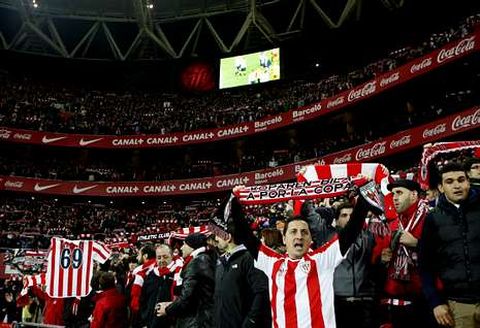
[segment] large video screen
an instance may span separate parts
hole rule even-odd
[[[247,85],[267,82],[280,79],[280,48],[276,48],[270,50],[249,54],[221,59],[220,68],[220,77],[219,88],[221,89]]]

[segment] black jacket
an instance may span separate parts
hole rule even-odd
[[[270,310],[268,290],[268,280],[264,273],[254,267],[254,261],[252,257],[245,247],[240,247],[227,259],[223,256],[218,259],[216,268],[215,305],[215,328],[266,327],[271,326],[270,315]]]
[[[419,262],[422,278],[423,289],[429,302],[432,307],[446,303],[440,297],[435,286],[435,278],[440,278],[444,287],[443,293],[446,298],[462,302],[480,302],[480,202],[479,195],[471,191],[468,199],[458,208],[447,200],[442,194],[437,205],[426,217],[419,249]]]
[[[183,280],[181,294],[175,301],[166,308],[166,314],[177,318],[177,327],[182,328],[208,328],[213,327],[213,305],[215,278],[214,274],[215,266],[211,254],[203,252],[199,254],[191,260],[183,270],[182,275]]]
[[[140,312],[140,318],[142,323],[141,327],[146,326],[149,328],[169,327],[171,319],[167,317],[157,317],[155,314],[155,305],[160,302],[172,301],[171,291],[173,280],[173,273],[162,276],[157,275],[153,270],[146,276],[142,290],[140,300],[141,307]]]

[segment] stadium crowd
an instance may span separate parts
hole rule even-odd
[[[397,113],[393,116],[389,115],[390,111],[382,112],[373,106],[360,113],[354,110],[344,115],[356,115],[346,126],[342,115],[326,128],[316,133],[316,139],[298,142],[284,147],[276,144],[277,149],[267,149],[263,147],[245,147],[244,152],[240,157],[230,156],[225,152],[215,151],[210,155],[204,151],[191,153],[186,162],[183,153],[180,160],[177,155],[147,156],[136,161],[125,157],[125,153],[102,156],[91,156],[86,161],[81,152],[54,152],[39,161],[34,160],[46,151],[14,146],[4,146],[3,154],[0,158],[0,175],[33,177],[66,180],[111,181],[156,181],[203,177],[246,172],[317,158],[327,154],[363,144],[431,121],[471,107],[480,103],[479,94],[474,85],[477,80],[469,81],[463,76],[463,81],[458,83],[452,78],[457,88],[431,95],[423,96],[391,109]],[[369,119],[373,115],[386,124],[379,125]]]
[[[436,327],[440,325],[454,327],[479,327],[478,312],[480,272],[478,268],[480,257],[478,214],[480,210],[480,158],[470,150],[439,155],[431,164],[431,189],[427,191],[421,189],[418,183],[402,174],[389,184],[396,215],[383,222],[379,219],[376,205],[365,202],[361,195],[304,203],[301,210],[301,218],[293,216],[291,202],[268,206],[250,206],[243,208],[231,197],[220,204],[215,202],[204,208],[205,218],[192,217],[196,224],[209,221],[211,236],[200,233],[190,233],[184,240],[167,244],[138,243],[127,250],[116,251],[106,263],[98,265],[91,283],[93,290],[88,297],[79,299],[59,299],[48,297],[39,285],[30,285],[28,294],[20,294],[22,284],[9,279],[2,281],[0,307],[5,321],[21,320],[78,327],[255,327],[268,327],[271,321],[291,327],[308,327],[315,318],[324,322],[326,327],[344,327]],[[306,303],[295,297],[304,291],[301,278],[294,280],[298,290],[280,287],[276,281],[284,275],[268,269],[270,259],[279,265],[285,260],[287,278],[299,264],[297,275],[315,273],[315,279],[333,279],[333,295],[327,285],[321,284],[322,303],[312,298]],[[290,311],[275,306],[276,294],[268,293],[269,285],[283,295]],[[80,212],[68,219],[68,211],[49,210],[66,223],[84,217]],[[469,232],[462,235],[462,221],[469,225]],[[325,276],[317,277],[313,262]],[[263,247],[252,233],[252,228],[263,243]],[[318,306],[318,314],[307,311]],[[8,208],[14,208],[11,204],[2,208],[2,213]],[[304,235],[298,235],[297,229],[303,229]],[[273,280],[268,281],[260,270]],[[104,233],[113,231],[104,227]]]
[[[13,265],[18,249],[27,249],[39,254],[50,246],[50,237],[90,239],[110,245],[108,259],[94,263],[91,291],[86,297],[54,298],[46,292],[42,265],[34,271],[24,263],[15,267],[25,275],[24,281],[15,276],[0,278],[0,327],[19,321],[78,328],[203,328],[264,327],[391,328],[480,327],[480,149],[462,149],[437,155],[429,164],[430,188],[424,191],[415,179],[416,165],[395,173],[386,186],[392,197],[394,213],[388,216],[369,184],[346,190],[344,195],[294,204],[290,201],[268,205],[260,204],[241,206],[236,196],[188,203],[153,199],[134,201],[112,199],[80,201],[69,198],[51,199],[2,194],[0,202],[0,249],[7,250],[0,259],[0,266]],[[468,18],[460,27],[433,36],[419,47],[402,49],[360,71],[320,81],[270,86],[260,95],[254,90],[229,91],[203,97],[200,103],[182,96],[120,94],[65,88],[5,78],[6,88],[0,88],[0,124],[41,130],[122,134],[183,131],[247,121],[321,99],[369,79],[382,72],[469,33],[480,18],[476,15]],[[424,123],[479,103],[475,80],[473,86],[460,86],[421,106],[401,105],[404,110],[400,115],[379,114],[374,121],[364,111],[353,120],[358,127],[349,132],[338,128],[340,135],[319,138],[297,148],[286,150],[280,160],[275,151],[258,156],[253,152],[246,152],[241,164],[229,161],[219,172],[201,168],[195,173],[184,168],[163,170],[160,162],[140,174],[99,161],[89,165],[76,165],[75,160],[46,158],[44,164],[36,164],[20,154],[1,154],[0,174],[33,176],[60,179],[117,180],[160,180],[240,172],[318,157],[328,152],[356,145]],[[172,231],[183,231],[173,237],[151,242],[139,240],[138,236]],[[77,270],[73,263],[57,263],[58,270]],[[58,284],[70,284],[64,289],[76,290],[71,279],[56,279]],[[206,228],[193,234],[179,228]]]
[[[409,46],[393,51],[384,58],[362,68],[344,75],[334,75],[319,81],[304,81],[284,82],[263,86],[261,92],[256,88],[250,88],[217,92],[201,96],[150,94],[139,92],[129,92],[90,90],[84,88],[63,86],[27,78],[17,79],[4,74],[1,78],[0,101],[0,125],[44,131],[54,131],[72,133],[112,134],[117,135],[155,133],[161,134],[178,131],[188,131],[206,128],[211,128],[256,120],[267,115],[286,111],[304,105],[313,103],[348,89],[396,67],[411,59],[416,58],[453,40],[461,38],[472,32],[478,24],[480,15],[472,15],[453,28],[432,35],[418,46]]]

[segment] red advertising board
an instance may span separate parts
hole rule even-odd
[[[480,36],[480,31],[457,41],[453,42],[422,57],[412,61],[396,69],[383,74],[374,79],[332,97],[324,99],[319,102],[298,108],[287,112],[265,117],[255,122],[249,122],[212,129],[173,133],[160,135],[134,135],[126,136],[70,134],[25,130],[6,127],[0,127],[0,140],[18,143],[36,144],[67,147],[120,149],[131,148],[157,148],[205,143],[248,136],[284,127],[296,123],[314,119],[331,112],[336,111],[349,105],[361,101],[426,73],[478,50],[480,46],[478,40]]]
[[[303,166],[317,161],[327,164],[338,164],[350,162],[371,162],[378,159],[453,135],[480,127],[480,105],[461,112],[384,138],[379,140],[327,155],[322,158],[261,170],[239,174],[184,180],[174,180],[158,182],[105,182],[67,181],[17,177],[0,176],[0,190],[45,194],[59,195],[125,197],[146,196],[179,195],[222,191],[231,189],[237,185],[248,185],[271,184],[295,179],[295,175]]]

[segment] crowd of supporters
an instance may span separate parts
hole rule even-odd
[[[5,75],[1,78],[2,87],[0,91],[0,125],[46,131],[55,131],[76,133],[112,134],[119,135],[153,133],[165,133],[217,127],[256,120],[267,115],[286,111],[307,104],[313,103],[348,89],[396,67],[411,59],[418,57],[451,41],[465,36],[473,31],[479,20],[478,14],[467,18],[454,28],[432,35],[420,45],[406,47],[393,51],[384,58],[362,68],[344,75],[334,75],[319,81],[304,81],[284,82],[262,86],[261,91],[257,88],[233,90],[217,92],[202,96],[193,96],[158,94],[148,94],[140,92],[99,91],[76,87],[60,87],[56,84],[26,78],[21,80]]]
[[[19,176],[67,180],[112,181],[157,181],[211,176],[245,172],[292,163],[314,158],[362,144],[414,127],[479,104],[479,94],[473,84],[478,82],[464,78],[462,84],[453,89],[433,95],[423,96],[416,100],[394,107],[389,111],[382,111],[379,107],[367,108],[347,125],[351,127],[346,129],[343,120],[334,120],[335,122],[316,134],[316,138],[280,148],[277,143],[272,150],[264,147],[246,147],[239,159],[237,153],[231,156],[225,151],[208,154],[208,150],[204,152],[191,153],[188,162],[183,156],[174,155],[152,156],[140,157],[136,164],[122,153],[105,156],[90,156],[89,160],[82,159],[83,153],[71,151],[63,152],[56,151],[45,157],[45,150],[26,149],[15,146],[4,146],[3,155],[0,159],[0,175]],[[369,119],[373,114],[384,123],[380,126]],[[40,161],[35,160],[40,156],[40,152],[44,158]],[[396,114],[390,115],[393,110]]]
[[[0,249],[47,249],[52,236],[109,242],[126,241],[127,245],[114,247],[109,261],[95,266],[91,292],[87,297],[62,299],[49,296],[41,284],[26,285],[11,278],[0,280],[0,322],[20,321],[82,328],[235,327],[307,327],[322,323],[327,327],[403,328],[451,326],[480,327],[480,261],[480,160],[478,151],[464,150],[441,155],[430,164],[430,190],[422,190],[414,180],[405,177],[419,169],[415,166],[395,173],[397,180],[389,183],[388,190],[392,192],[396,217],[382,218],[375,203],[353,194],[303,204],[299,217],[293,216],[293,202],[239,207],[233,198],[198,201],[188,204],[148,199],[129,204],[125,201],[111,200],[99,202],[12,196],[2,197],[0,205]],[[63,90],[29,81],[25,83],[6,79],[6,89],[0,89],[0,124],[53,131],[124,134],[183,131],[247,121],[275,112],[284,111],[337,93],[470,32],[479,17],[473,15],[460,28],[434,35],[421,47],[398,50],[388,59],[377,62],[360,71],[314,83],[297,82],[293,85],[267,87],[261,95],[251,91],[235,91],[204,97],[200,101],[173,96],[136,94],[121,95],[74,89]],[[42,165],[7,154],[1,157],[0,174],[32,176],[59,179],[118,180],[160,180],[241,172],[313,158],[372,140],[478,104],[477,89],[463,88],[442,95],[442,99],[415,108],[407,104],[404,116],[394,116],[377,131],[367,115],[354,121],[358,126],[354,133],[317,140],[300,148],[265,154],[245,153],[241,163],[223,162],[219,171],[208,170],[209,162],[198,172],[185,169],[163,171],[160,164],[144,172],[126,170],[103,163],[80,166],[66,160],[46,159]],[[182,239],[154,244],[137,241],[137,235],[173,231],[181,227],[195,227],[208,223],[213,234],[192,233]]]
[[[433,254],[442,254],[448,262],[458,245],[442,234],[436,239],[432,239],[433,225],[438,224],[438,214],[446,221],[457,214],[450,211],[448,201],[457,201],[472,229],[478,229],[473,220],[479,205],[480,159],[470,150],[446,153],[436,158],[430,165],[433,185],[429,191],[422,190],[414,180],[405,179],[405,172],[399,172],[388,188],[392,191],[397,217],[382,222],[372,213],[362,212],[368,219],[355,243],[335,271],[333,284],[335,296],[322,298],[325,303],[335,302],[337,328],[350,327],[356,322],[368,328],[387,327],[404,327],[421,322],[423,327],[439,327],[438,323],[452,326],[464,320],[476,326],[474,307],[468,312],[472,319],[465,318],[457,312],[458,307],[479,301],[476,284],[480,278],[478,270],[478,239],[464,237],[472,253],[470,260],[472,294],[461,286],[463,266],[448,267],[443,271],[434,271],[445,262],[433,263],[429,260]],[[224,327],[217,321],[231,311],[240,317],[228,317],[230,322],[250,320],[250,327],[265,327],[265,322],[259,323],[260,318],[269,318],[267,283],[261,275],[231,277],[227,265],[254,265],[248,252],[257,257],[246,242],[247,249],[237,242],[242,234],[237,217],[234,231],[226,220],[225,230],[237,239],[227,239],[217,230],[211,239],[197,233],[188,235],[183,244],[172,242],[173,249],[163,244],[137,243],[114,253],[108,262],[96,267],[96,273],[91,283],[94,290],[89,297],[80,299],[51,299],[39,286],[33,285],[27,295],[20,296],[21,283],[6,279],[0,286],[0,310],[6,321],[20,320],[65,325],[69,327],[117,327],[171,327],[177,320],[177,327],[189,327],[192,322],[204,321],[205,327]],[[82,212],[79,206],[44,206],[49,202],[34,200],[23,203],[11,200],[2,207],[2,223],[8,222],[9,226],[23,216],[25,226],[33,213],[42,217],[55,217],[56,229],[64,225],[73,230],[75,220],[85,226],[79,232],[88,230],[112,233],[116,227],[135,221],[141,226],[154,225],[162,218],[187,225],[209,221],[221,227],[217,217],[226,211],[217,201],[206,203],[201,208],[183,213],[183,218],[137,209],[137,214],[104,209],[88,204]],[[274,205],[245,206],[239,218],[262,237],[263,243],[281,255],[287,248],[290,258],[299,248],[288,243],[288,236],[281,237],[292,226],[293,208],[291,203],[278,203]],[[350,228],[350,220],[357,220],[359,199],[354,206],[351,198],[338,197],[333,199],[304,204],[301,211],[311,231],[315,248],[336,234],[343,238],[342,231]],[[222,301],[242,300],[249,307],[245,310],[235,307],[226,309]],[[436,290],[429,277],[434,273],[444,284],[444,289]],[[208,265],[210,269],[188,264],[201,254],[202,265]],[[281,322],[283,314],[274,311],[270,320]],[[236,284],[242,279],[249,280],[248,291]],[[256,303],[242,297],[250,292],[258,298]],[[443,247],[432,249],[429,244],[419,244],[424,239]],[[455,174],[459,176],[453,187],[449,189],[450,178]],[[303,309],[292,300],[293,311],[300,313]],[[321,317],[329,323],[328,310],[323,309]],[[54,220],[44,219],[49,223],[42,229],[55,227]],[[241,250],[241,260],[231,256]],[[179,271],[184,283],[174,277]],[[38,213],[37,206],[49,209]],[[239,209],[232,206],[233,216]],[[97,221],[99,226],[85,224]],[[197,297],[193,304],[188,297]],[[311,298],[309,306],[314,306],[315,301]],[[17,218],[12,218],[13,212],[18,212]],[[112,218],[112,226],[105,223]],[[422,227],[430,231],[422,234]],[[402,264],[405,257],[412,259]],[[360,222],[365,222],[365,216],[361,216]]]

